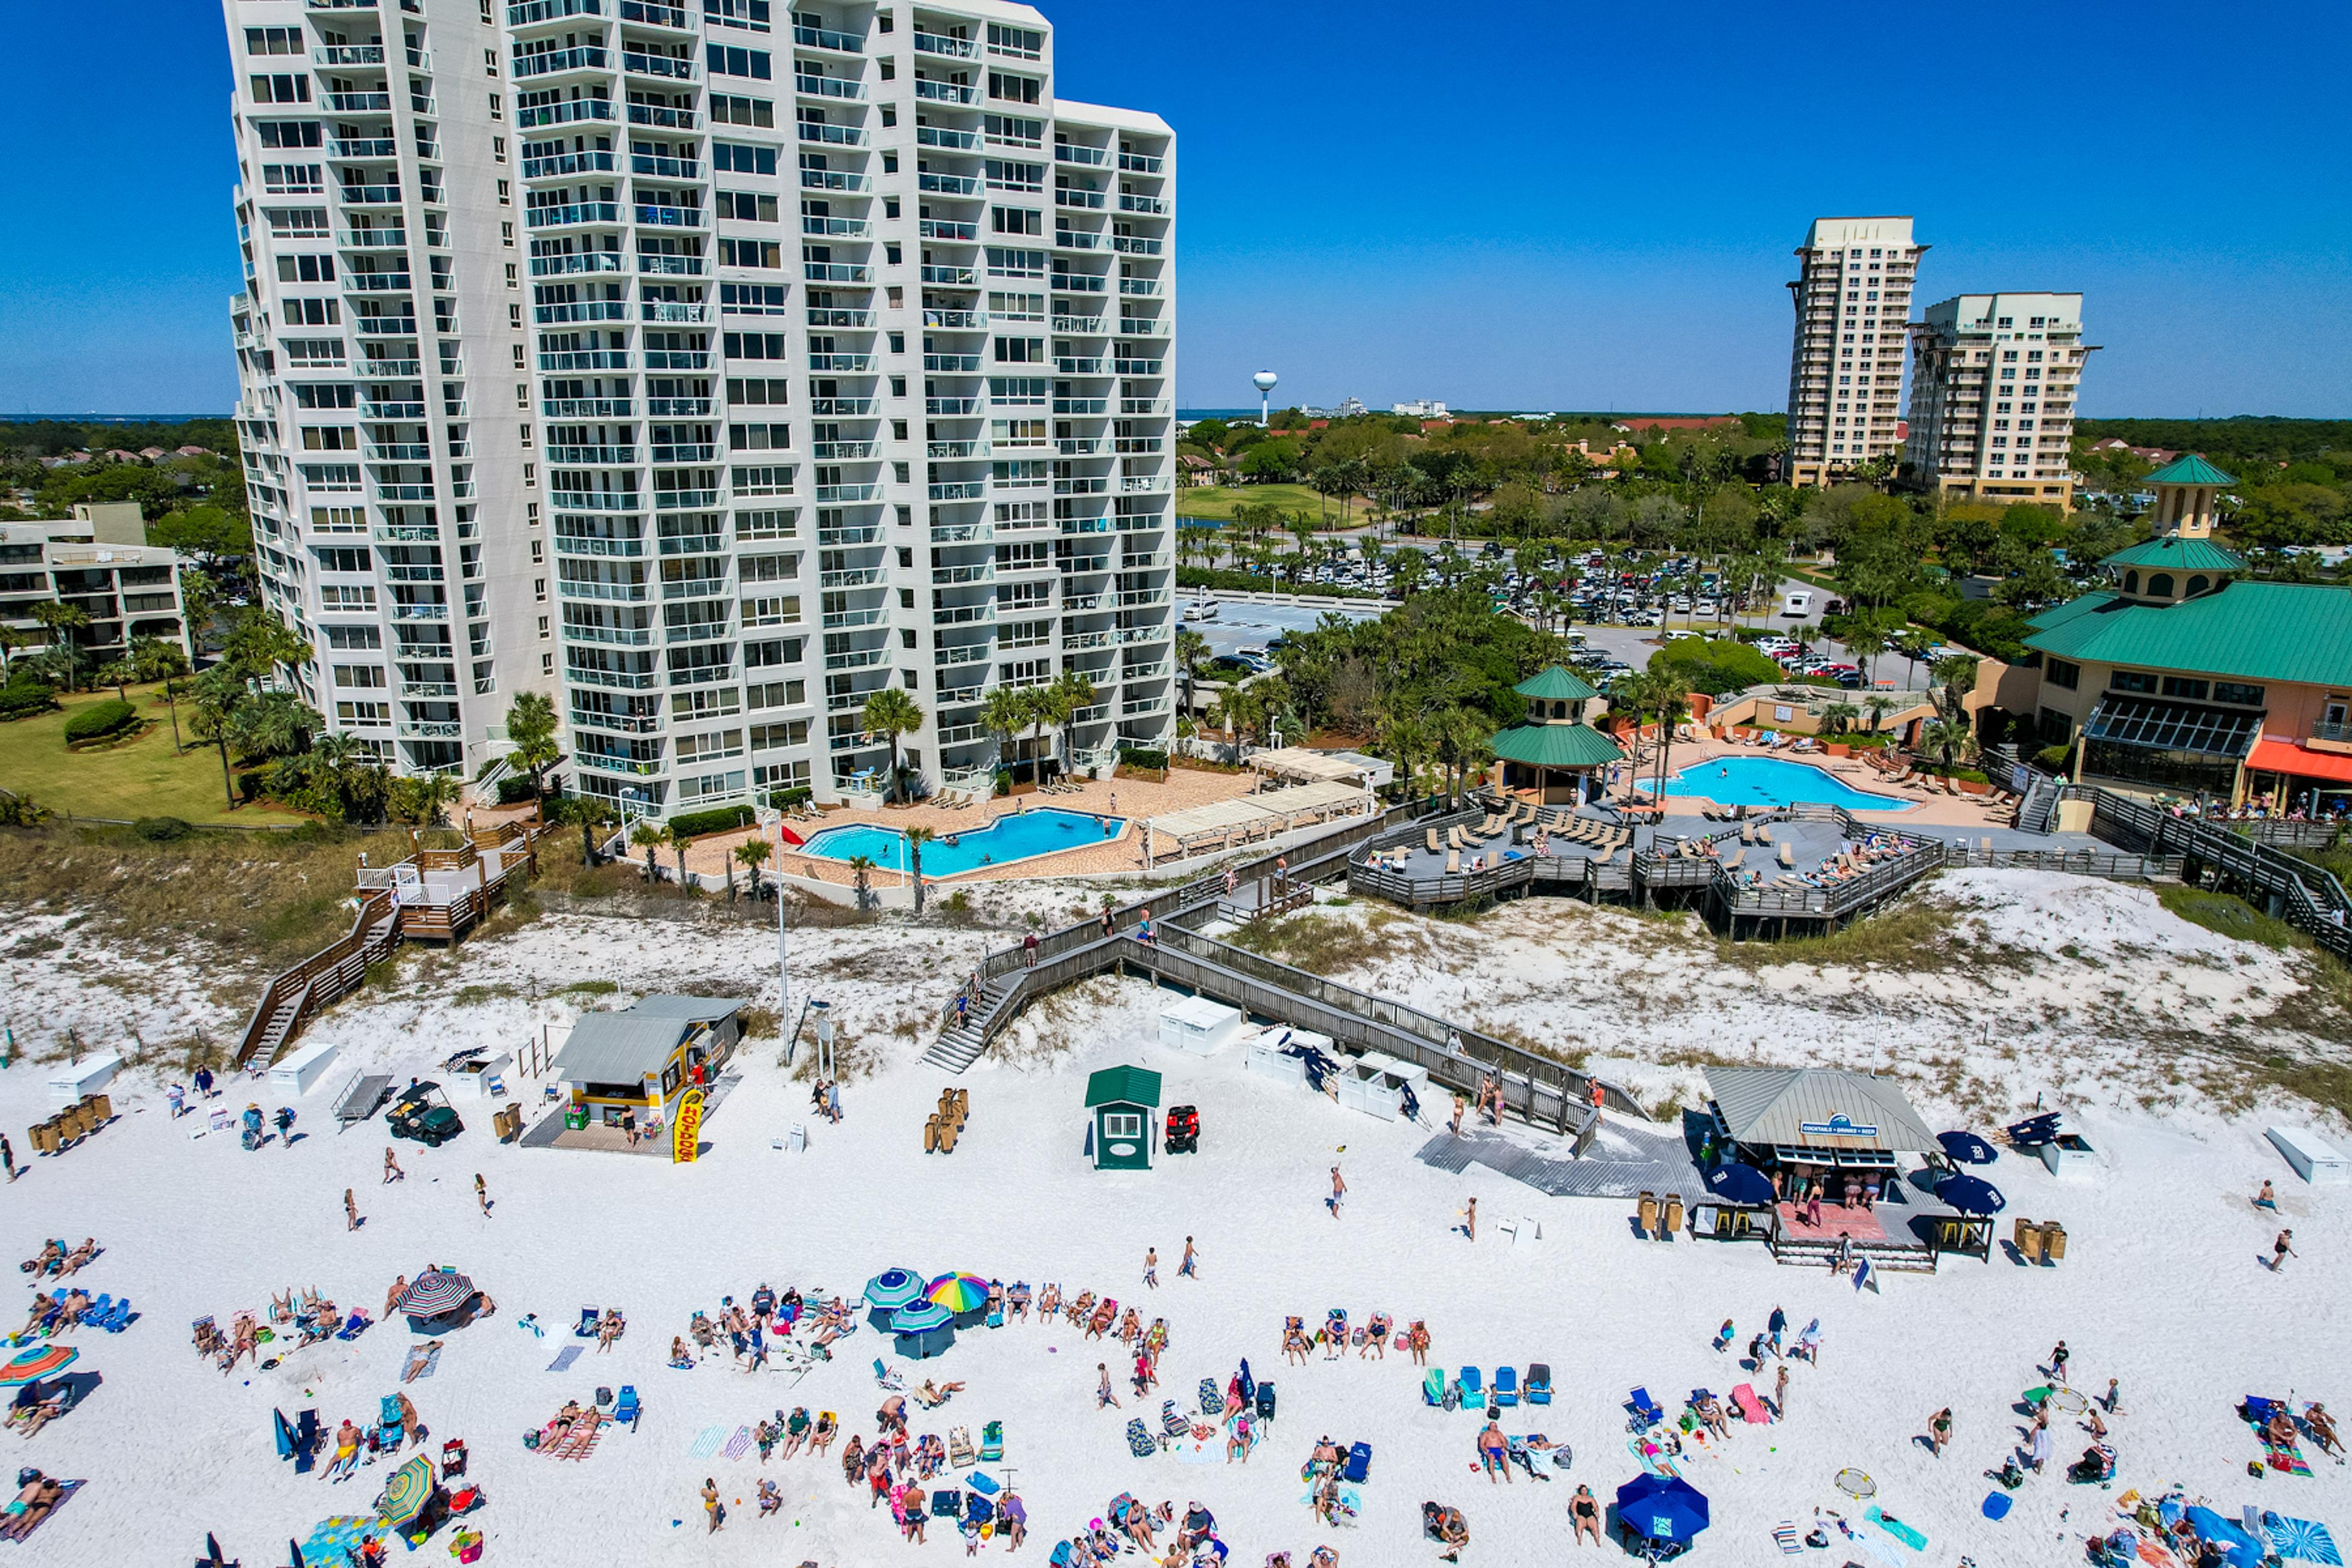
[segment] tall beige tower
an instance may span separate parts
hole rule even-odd
[[[1800,277],[1790,283],[1796,315],[1788,404],[1789,483],[1822,486],[1875,457],[1901,450],[1898,418],[1907,312],[1918,258],[1927,247],[1913,242],[1911,216],[1817,217],[1799,250]]]
[[[1959,499],[2070,506],[2074,485],[2070,443],[2080,376],[2092,346],[2083,342],[2081,294],[2008,292],[1958,296],[1929,307],[1913,329],[1915,364],[1903,474],[1907,483]]]

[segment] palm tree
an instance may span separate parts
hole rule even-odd
[[[1864,681],[1870,682],[1875,656],[1884,652],[1889,643],[1888,634],[1881,628],[1867,622],[1858,621],[1847,630],[1843,640],[1847,649],[1862,662]]]
[[[1080,714],[1094,706],[1097,698],[1097,690],[1092,677],[1084,671],[1069,670],[1060,674],[1045,690],[1055,721],[1062,732],[1062,747],[1065,769],[1068,768],[1075,755],[1075,726]]]
[[[656,878],[656,848],[665,841],[666,835],[660,825],[648,820],[641,820],[630,830],[629,840],[631,844],[643,850],[645,854],[647,880],[650,884]]]
[[[1492,736],[1492,727],[1483,715],[1457,705],[1442,709],[1432,723],[1433,737],[1439,755],[1446,768],[1449,796],[1459,796],[1467,775],[1475,768]]]
[[[1874,693],[1864,699],[1864,706],[1869,713],[1871,721],[1870,731],[1874,735],[1879,732],[1885,716],[1896,706],[1896,701],[1890,694]]]
[[[1056,722],[1054,701],[1046,686],[1027,686],[1020,689],[1024,723],[1032,729],[1031,742],[1033,781],[1042,785],[1044,779],[1041,746],[1043,732],[1047,726]]]
[[[688,889],[687,861],[687,851],[692,841],[692,834],[687,831],[681,822],[673,821],[668,826],[665,837],[676,853],[679,883],[682,892]]]
[[[1850,703],[1839,702],[1827,705],[1822,710],[1820,717],[1821,728],[1822,736],[1848,734],[1860,716],[1860,710]]]
[[[765,840],[755,838],[737,847],[733,858],[747,868],[751,884],[751,895],[755,902],[760,895],[761,884],[760,875],[761,868],[771,855],[771,847]]]
[[[230,760],[229,743],[242,707],[250,700],[248,691],[235,671],[217,665],[192,682],[194,708],[191,728],[198,741],[215,744],[219,751],[228,810],[234,810],[238,806]]]
[[[1930,676],[1941,690],[1937,695],[1936,705],[1942,717],[1956,723],[1965,723],[1964,697],[1975,685],[1981,661],[1974,655],[1956,654],[1935,660],[1930,666]]]
[[[903,835],[908,851],[909,873],[913,885],[914,912],[919,917],[921,913],[924,902],[924,886],[921,869],[921,846],[937,837],[936,830],[924,826],[911,826],[904,830]]]
[[[1976,740],[1963,722],[1939,718],[1927,723],[1921,730],[1921,742],[1924,748],[1937,758],[1945,772],[1948,774],[1957,763],[1972,756],[1976,749]]]
[[[1179,627],[1174,641],[1174,656],[1182,685],[1183,709],[1188,715],[1192,711],[1195,688],[1201,667],[1209,656],[1211,645],[1203,634],[1192,629]]]
[[[891,761],[886,800],[895,800],[898,795],[900,779],[899,744],[902,737],[921,729],[925,716],[920,706],[902,688],[886,686],[870,695],[861,710],[860,724],[867,733],[884,737],[889,746]]]
[[[179,680],[188,673],[188,662],[180,646],[151,636],[133,639],[128,652],[138,680],[161,683],[161,690],[170,711],[176,754],[183,749],[176,717],[176,701],[184,692]]]
[[[1017,761],[1017,732],[1028,722],[1028,712],[1021,688],[999,685],[989,690],[982,698],[978,714],[979,721],[998,741],[1001,759],[1009,770]]]
[[[1242,687],[1235,685],[1221,690],[1212,701],[1207,716],[1212,725],[1226,737],[1230,763],[1238,764],[1241,728],[1248,711],[1249,700]]]
[[[49,640],[62,656],[68,690],[75,689],[79,645],[72,632],[88,628],[91,623],[89,615],[81,607],[59,601],[47,601],[32,606],[31,615],[49,634]]]
[[[509,758],[530,771],[534,800],[541,796],[543,771],[558,758],[556,709],[547,695],[534,692],[518,693],[505,717],[508,738],[514,747]]]
[[[1409,714],[1388,715],[1381,727],[1381,742],[1397,767],[1398,774],[1408,796],[1413,792],[1416,763],[1428,750],[1428,734],[1420,721]]]
[[[127,685],[136,677],[136,670],[127,658],[111,661],[94,671],[93,677],[96,685],[112,685],[117,687],[119,699],[128,702]]]
[[[853,874],[856,907],[862,911],[869,907],[871,899],[870,873],[876,863],[870,856],[861,854],[851,856],[848,863]]]
[[[1688,697],[1679,682],[1662,675],[1654,690],[1653,699],[1659,727],[1655,798],[1663,802],[1670,766],[1669,759],[1675,727],[1687,716],[1689,710]]]

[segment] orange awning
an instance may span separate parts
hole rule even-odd
[[[2352,754],[2313,751],[2293,742],[2266,737],[2259,740],[2244,764],[2249,771],[2279,773],[2301,779],[2318,779],[2352,785]]]

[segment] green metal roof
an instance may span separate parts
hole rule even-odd
[[[1155,1107],[1160,1103],[1161,1076],[1159,1072],[1131,1065],[1122,1065],[1097,1071],[1088,1077],[1085,1105],[1091,1109],[1108,1103],[1131,1103]]]
[[[1607,737],[1585,724],[1526,724],[1501,731],[1493,737],[1492,747],[1498,758],[1529,766],[1570,768],[1597,767],[1621,760],[1625,754]]]
[[[1599,695],[1597,689],[1559,665],[1553,665],[1515,686],[1515,691],[1525,697],[1544,701],[1576,701],[1591,699]]]
[[[2187,538],[2168,535],[2145,540],[2105,558],[2102,565],[2193,571],[2235,571],[2244,569],[2244,559],[2206,538]]]
[[[2211,465],[2200,455],[2189,453],[2147,476],[2143,483],[2152,485],[2166,484],[2224,486],[2236,483],[2235,478]]]
[[[2026,645],[2063,659],[2160,670],[2179,670],[2243,680],[2352,686],[2352,590],[2333,586],[2238,580],[2213,592],[2173,605],[2136,604],[2111,594],[2090,594],[2036,618]]]

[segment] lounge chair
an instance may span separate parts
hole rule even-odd
[[[1664,1420],[1666,1413],[1651,1397],[1645,1387],[1637,1386],[1632,1389],[1623,1406],[1629,1414],[1629,1427],[1636,1432],[1643,1431]]]
[[[1726,872],[1737,872],[1744,862],[1748,851],[1743,847],[1731,857],[1722,862]]]
[[[1425,830],[1425,848],[1433,855],[1442,852],[1442,847],[1437,830],[1433,827]]]
[[[1448,876],[1459,876],[1461,873],[1461,850],[1448,850],[1444,868],[1444,874]]]
[[[1490,1404],[1499,1406],[1517,1406],[1520,1401],[1519,1384],[1516,1369],[1508,1364],[1497,1368],[1495,1373],[1491,1391]]]
[[[1743,821],[1740,827],[1738,835],[1739,841],[1743,846],[1752,844],[1756,841],[1754,827]]]
[[[1758,823],[1754,830],[1754,843],[1764,846],[1770,846],[1773,842],[1768,823]]]
[[[1483,839],[1494,836],[1499,831],[1503,824],[1503,819],[1489,811],[1475,832],[1475,836]]]
[[[1481,1368],[1465,1364],[1460,1369],[1457,1381],[1464,1407],[1484,1408],[1484,1385]]]
[[[1778,862],[1782,867],[1793,869],[1795,863],[1791,845],[1784,841],[1778,847]]]
[[[1613,858],[1616,852],[1616,846],[1611,845],[1601,849],[1591,858],[1591,864],[1596,868],[1609,863]]]
[[[1552,1401],[1552,1393],[1550,1369],[1547,1364],[1529,1364],[1522,1389],[1527,1405],[1549,1405]]]
[[[1465,847],[1462,830],[1459,824],[1447,829],[1445,842],[1448,849],[1459,852]]]

